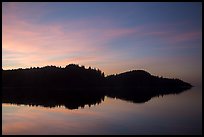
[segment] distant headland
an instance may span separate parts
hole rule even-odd
[[[68,108],[77,108],[86,104],[90,104],[88,105],[99,103],[104,99],[104,96],[114,97],[137,103],[145,102],[156,96],[168,94],[176,94],[181,92],[192,87],[192,85],[179,79],[173,79],[154,76],[147,72],[143,70],[136,70],[130,71],[123,73],[106,76],[104,74],[101,70],[89,67],[89,68],[75,64],[70,64],[63,68],[54,66],[37,67],[24,69],[6,70],[2,70],[3,103],[29,104],[38,105],[49,106],[64,105]]]
[[[89,67],[90,68],[85,68],[84,66],[80,66],[76,64],[70,64],[63,68],[54,66],[36,67],[24,69],[3,70],[3,87],[64,87],[68,88],[83,87],[99,87],[103,86],[108,87],[146,87],[191,87],[192,85],[188,83],[178,79],[172,79],[154,76],[147,72],[143,70],[134,70],[119,74],[111,75],[105,77],[103,72],[101,70]]]

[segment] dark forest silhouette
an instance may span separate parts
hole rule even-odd
[[[74,64],[70,64],[64,68],[53,66],[48,66],[40,68],[21,69],[11,70],[2,70],[3,98],[3,103],[25,104],[30,105],[39,105],[47,107],[52,107],[64,105],[66,108],[73,109],[87,105],[92,105],[101,103],[104,99],[105,95],[106,96],[117,98],[129,101],[136,103],[141,103],[145,102],[149,100],[153,97],[168,94],[176,94],[185,91],[186,89],[190,89],[192,85],[181,80],[177,79],[172,79],[154,76],[147,72],[143,70],[135,70],[119,74],[107,76],[105,77],[103,72],[99,69],[87,68]]]

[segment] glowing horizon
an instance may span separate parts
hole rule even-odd
[[[105,75],[114,74],[136,69],[142,69],[146,70],[152,74],[167,77],[176,77],[192,83],[202,83],[202,3],[147,3],[104,3],[73,3],[75,2],[59,3],[55,2],[53,3],[39,2],[29,3],[2,2],[2,69],[11,69],[37,67],[41,67],[51,65],[64,67],[69,64],[78,64],[87,67],[97,68],[103,71]]]

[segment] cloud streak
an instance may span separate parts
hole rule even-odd
[[[123,5],[123,10],[131,11],[124,14],[113,13],[119,10],[117,5],[113,11],[109,6],[106,11],[95,9],[90,6],[88,10],[83,10],[83,6],[76,11],[77,4],[69,8],[59,3],[56,5],[45,3],[32,3],[32,7],[30,3],[3,3],[2,16],[3,21],[2,26],[2,61],[3,69],[23,68],[50,65],[64,66],[70,63],[74,63],[99,68],[106,72],[105,74],[117,73],[131,69],[146,68],[151,70],[153,65],[159,75],[162,69],[156,66],[157,63],[153,64],[151,59],[157,60],[157,62],[168,62],[168,60],[176,57],[178,67],[172,64],[169,66],[177,72],[176,68],[182,68],[183,61],[178,58],[189,58],[194,62],[199,62],[198,58],[201,54],[202,34],[199,24],[199,19],[195,20],[195,16],[188,16],[188,18],[175,18],[174,15],[167,15],[171,21],[169,23],[152,10],[151,17],[149,10],[145,11],[138,8],[129,9]],[[180,14],[187,14],[179,10]],[[200,15],[193,11],[195,15]],[[164,71],[165,65],[164,64],[163,69]],[[166,66],[170,65],[166,63]]]
[[[106,43],[112,40],[128,36],[133,34],[137,32],[137,29],[117,28],[108,29],[92,28],[85,29],[87,28],[73,30],[66,26],[72,26],[72,20],[70,25],[69,21],[64,23],[43,24],[36,24],[21,18],[15,17],[10,13],[6,16],[4,16],[4,20],[3,29],[3,51],[8,51],[3,55],[3,64],[5,64],[4,62],[15,61],[24,66],[30,66],[44,64],[52,64],[65,65],[72,62],[77,63],[89,62],[93,61],[97,61],[103,60],[104,57],[99,55],[108,50]],[[86,24],[90,27],[91,23],[85,20]],[[4,66],[5,68],[9,68],[8,66]],[[77,24],[74,25],[81,25],[81,23]],[[50,60],[51,58],[56,60]],[[19,65],[15,67],[20,67]]]

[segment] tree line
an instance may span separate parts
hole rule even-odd
[[[152,75],[146,71],[142,70],[135,70],[113,75],[105,76],[101,70],[89,67],[80,66],[76,64],[70,64],[63,68],[54,66],[36,67],[24,69],[6,70],[2,70],[2,84],[3,94],[2,99],[3,103],[11,103],[33,105],[40,105],[48,107],[53,107],[63,105],[67,108],[72,109],[76,109],[79,107],[84,107],[85,104],[92,105],[100,103],[103,101],[105,96],[122,99],[136,103],[142,103],[147,101],[156,96],[170,94],[177,94],[182,92],[192,87],[192,85],[179,79],[175,79],[165,78],[157,76]]]

